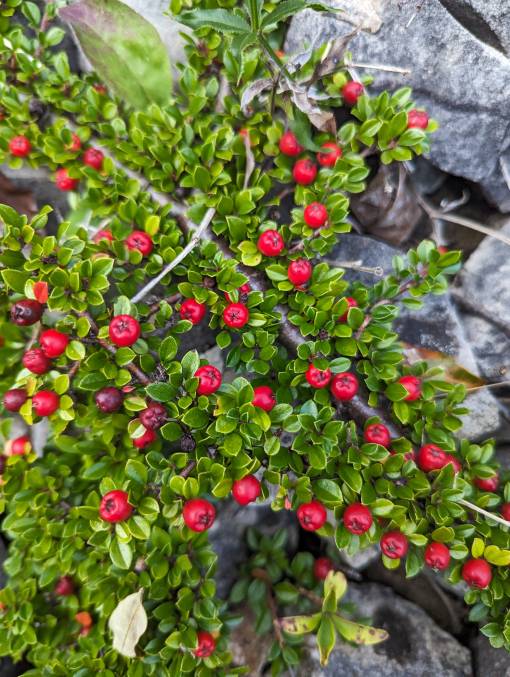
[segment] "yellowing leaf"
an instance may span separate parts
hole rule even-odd
[[[136,656],[135,648],[140,638],[146,630],[148,622],[147,616],[142,602],[144,589],[142,588],[138,592],[130,594],[119,602],[109,618],[108,625],[113,635],[113,648],[124,656],[132,658]]]
[[[333,590],[336,598],[337,602],[343,597],[346,591],[347,587],[347,581],[345,576],[342,572],[333,570],[328,573],[326,578],[324,582],[324,598]]]
[[[312,615],[302,615],[285,617],[280,620],[281,629],[288,634],[296,635],[300,635],[312,632],[315,630],[321,618],[321,613],[317,613]]]
[[[338,632],[343,638],[356,644],[362,645],[377,644],[387,639],[389,635],[386,630],[364,625],[333,614],[332,618],[335,626]]]
[[[462,384],[469,388],[477,387],[485,385],[485,381],[478,376],[470,372],[456,362],[454,358],[441,352],[422,347],[405,344],[404,353],[410,364],[420,361],[427,361],[429,368],[442,368],[444,371],[444,380],[451,383]]]

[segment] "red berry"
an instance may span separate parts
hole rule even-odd
[[[231,303],[223,310],[223,320],[228,327],[239,329],[246,325],[249,320],[249,310],[243,303]]]
[[[445,570],[449,565],[451,557],[449,549],[445,544],[437,542],[430,542],[425,549],[425,555],[424,557],[426,565],[436,570]]]
[[[324,167],[333,167],[336,163],[338,159],[342,156],[342,149],[336,144],[332,142],[327,142],[322,144],[322,148],[327,149],[326,152],[319,152],[317,155],[317,159],[320,165]]]
[[[348,307],[346,312],[341,316],[338,318],[338,322],[346,322],[348,318],[348,313],[351,307],[358,307],[358,304],[356,300],[352,297],[346,297],[345,299],[347,303]]]
[[[109,335],[112,342],[118,346],[122,347],[131,346],[137,341],[141,334],[141,329],[140,325],[136,319],[130,315],[123,314],[113,317],[109,325]]]
[[[428,126],[429,122],[428,114],[424,111],[420,111],[415,109],[413,109],[408,112],[408,121],[407,128],[417,128],[425,130]]]
[[[300,286],[309,281],[312,275],[313,268],[309,261],[302,259],[298,259],[291,262],[288,267],[287,275],[290,282],[296,286]]]
[[[408,550],[409,545],[408,540],[405,535],[400,532],[401,531],[389,531],[382,536],[380,540],[380,546],[384,555],[391,559],[398,559],[404,557]]]
[[[446,454],[446,463],[445,465],[451,464],[453,467],[455,475],[456,474],[462,470],[462,466],[460,462],[454,455],[450,454]]]
[[[114,490],[109,492],[102,497],[99,509],[99,516],[105,521],[113,523],[122,521],[128,519],[132,512],[133,507],[128,500],[128,493],[121,490]]]
[[[191,321],[195,325],[199,323],[204,317],[206,313],[206,305],[198,302],[194,298],[190,298],[183,301],[179,312],[182,319]]]
[[[47,372],[51,366],[51,360],[47,357],[42,349],[37,348],[29,350],[23,355],[22,362],[23,366],[33,373],[40,375]]]
[[[27,392],[23,389],[13,389],[6,391],[3,397],[3,404],[6,410],[12,412],[18,412],[27,399]]]
[[[56,171],[55,177],[55,181],[57,188],[61,190],[66,192],[75,190],[80,180],[70,177],[67,168],[61,168]]]
[[[249,283],[244,283],[238,290],[239,294],[241,295],[240,298],[241,302],[243,299],[243,295],[248,295],[251,291],[251,287]],[[231,302],[231,298],[228,292],[225,292],[225,297],[228,302]]]
[[[505,520],[510,521],[510,503],[505,503],[501,505],[500,510],[502,516]]]
[[[463,565],[462,572],[462,577],[467,584],[471,587],[475,587],[480,589],[484,589],[488,587],[492,579],[492,572],[490,564],[486,560],[480,559],[470,559]]]
[[[258,249],[264,256],[278,256],[283,250],[285,245],[282,237],[278,231],[271,229],[269,229],[260,234],[257,244]]]
[[[68,576],[62,576],[58,581],[55,587],[54,591],[56,595],[61,596],[68,596],[74,594],[74,587],[72,579]]]
[[[155,430],[160,428],[167,420],[168,416],[166,408],[161,404],[157,402],[153,402],[148,405],[146,409],[141,411],[139,415],[139,419],[145,427],[150,430]]]
[[[321,557],[316,559],[314,563],[313,570],[314,575],[317,580],[324,580],[327,576],[330,571],[334,570],[334,566],[331,560],[327,557]]]
[[[345,103],[350,106],[354,106],[357,102],[358,98],[363,94],[364,90],[363,85],[359,82],[353,81],[349,81],[342,87],[341,92]]]
[[[37,416],[44,417],[52,415],[59,408],[59,396],[53,391],[42,390],[35,394],[32,399],[32,406]]]
[[[499,476],[497,473],[488,478],[478,478],[478,477],[474,479],[474,484],[480,489],[484,491],[490,492],[494,492],[497,490],[499,483]]]
[[[121,391],[114,387],[104,387],[95,394],[95,402],[97,407],[104,413],[112,413],[117,411],[122,406],[123,398]]]
[[[313,202],[304,209],[304,220],[307,225],[313,229],[317,229],[323,226],[327,222],[328,218],[328,213],[326,207],[321,203],[317,202]]]
[[[9,143],[9,150],[12,155],[16,157],[26,157],[30,153],[31,149],[31,144],[27,137],[20,135],[12,138]]]
[[[436,445],[432,444],[426,444],[420,448],[417,457],[417,464],[419,468],[425,472],[429,472],[443,468],[449,461],[448,456],[445,451]]]
[[[151,429],[145,428],[145,432],[139,437],[133,439],[133,445],[137,448],[142,449],[148,446],[153,443],[156,439],[156,433]]]
[[[192,530],[196,532],[202,532],[210,528],[215,520],[216,512],[214,506],[207,500],[200,498],[187,500],[183,508],[183,518],[186,525]]]
[[[273,409],[276,403],[275,396],[272,389],[269,386],[263,385],[254,388],[254,396],[252,402],[253,405],[262,409],[269,412]]]
[[[42,332],[39,338],[39,342],[43,350],[47,357],[52,358],[58,357],[64,353],[69,342],[69,337],[65,334],[53,329],[49,329]]]
[[[300,154],[303,150],[302,146],[298,143],[297,139],[294,134],[290,131],[286,131],[280,139],[279,144],[279,148],[282,153],[288,156],[294,157]]]
[[[356,535],[360,535],[368,531],[372,525],[373,521],[373,517],[368,507],[360,503],[353,503],[346,508],[343,515],[343,522],[346,529],[351,533]]]
[[[44,306],[36,300],[25,299],[16,302],[11,306],[10,313],[12,322],[20,326],[27,326],[32,325],[39,321],[44,311]]]
[[[105,95],[107,92],[107,87],[103,84],[98,83],[98,84],[93,85],[93,89],[99,94],[101,95]]]
[[[318,170],[314,162],[308,158],[302,158],[295,163],[292,172],[294,180],[301,185],[309,185],[315,180]]]
[[[321,528],[325,523],[327,519],[327,512],[324,506],[320,502],[313,500],[308,503],[301,504],[297,510],[297,516],[301,526],[304,530],[311,531],[315,531]]]
[[[194,655],[198,658],[206,658],[212,655],[215,650],[216,646],[216,642],[213,636],[209,632],[203,631],[199,631],[197,634],[197,648],[193,650]]]
[[[321,370],[317,368],[312,364],[310,364],[305,375],[306,380],[313,388],[320,389],[326,387],[329,383],[331,379],[331,373],[330,369]]]
[[[215,367],[211,365],[202,365],[193,375],[199,379],[199,383],[197,389],[197,394],[202,395],[210,395],[217,391],[220,386],[221,386],[222,378],[221,372]]]
[[[7,455],[23,455],[31,452],[32,448],[31,442],[29,436],[21,436],[14,439],[10,442],[10,453],[7,453]]]
[[[83,155],[83,163],[88,166],[98,171],[102,170],[104,155],[99,149],[93,148],[88,148]]]
[[[79,136],[75,133],[73,131],[71,134],[71,143],[65,148],[68,150],[72,152],[76,152],[80,150],[81,148],[81,140]]]
[[[377,444],[382,446],[387,447],[391,440],[391,437],[388,428],[382,424],[375,423],[367,426],[364,431],[364,438],[365,442],[370,443]]]
[[[113,242],[114,238],[110,230],[100,230],[94,235],[93,239],[94,243],[98,243],[103,240],[107,240],[109,242]]]
[[[419,399],[421,395],[421,381],[418,377],[410,375],[402,376],[398,381],[406,390],[408,394],[404,399],[406,401],[415,401]]]
[[[348,401],[354,398],[359,388],[359,383],[357,377],[353,374],[349,372],[345,372],[334,375],[331,385],[331,392],[336,399],[343,401]]]
[[[151,238],[145,231],[135,230],[126,238],[125,243],[128,249],[132,250],[136,250],[142,253],[143,256],[147,256],[152,252],[153,248],[153,243]]]
[[[261,485],[258,479],[253,475],[248,475],[241,479],[234,481],[232,489],[232,497],[241,505],[246,505],[256,500],[261,495]]]

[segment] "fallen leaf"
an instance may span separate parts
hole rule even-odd
[[[252,100],[266,90],[271,88],[274,86],[274,82],[270,77],[256,80],[246,87],[242,93],[240,105],[244,114],[248,113],[248,107]]]
[[[464,385],[468,388],[484,386],[486,382],[478,376],[472,373],[457,363],[453,357],[438,351],[431,350],[423,347],[404,344],[404,354],[410,364],[421,361],[427,361],[430,368],[434,368],[441,367],[444,371],[444,380],[451,383],[460,384]]]
[[[131,658],[136,657],[136,646],[140,638],[144,633],[148,624],[147,614],[143,606],[143,588],[137,592],[130,594],[119,602],[109,618],[108,625],[113,635],[113,648],[122,655]]]
[[[0,173],[0,203],[8,205],[18,212],[30,217],[37,213],[37,205],[32,191],[19,188],[8,178],[4,174]]]

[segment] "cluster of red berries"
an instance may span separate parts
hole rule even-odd
[[[150,235],[144,231],[138,230],[134,230],[124,241],[124,243],[129,250],[135,251],[139,251],[144,257],[149,255],[153,251],[154,245],[153,241]],[[113,235],[109,229],[101,229],[93,236],[93,240],[96,244],[104,240],[111,243],[114,239]]]
[[[341,401],[348,401],[354,398],[359,388],[359,382],[356,376],[348,371],[333,375],[329,368],[323,369],[318,369],[311,362],[305,374],[306,380],[312,388],[319,389],[326,388],[330,383],[330,388],[331,392],[335,398]]]

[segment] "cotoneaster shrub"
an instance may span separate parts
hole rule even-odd
[[[96,66],[109,82],[71,72],[65,53],[57,50],[64,33],[53,22],[59,3],[49,3],[44,17],[33,2],[14,2],[0,26],[0,159],[14,168],[27,164],[48,171],[62,191],[70,191],[71,215],[54,230],[48,228],[49,207],[30,219],[2,204],[0,366],[4,408],[1,502],[4,532],[11,541],[5,569],[10,582],[0,593],[0,654],[29,659],[33,675],[233,675],[227,632],[236,619],[215,595],[215,558],[207,534],[223,501],[232,494],[241,505],[273,495],[273,510],[291,510],[302,527],[329,538],[350,554],[380,541],[384,565],[416,575],[424,565],[444,571],[451,582],[467,581],[466,601],[494,646],[509,648],[509,527],[489,515],[509,517],[510,484],[498,478],[492,443],[476,444],[457,438],[466,390],[423,362],[409,365],[392,325],[402,305],[418,309],[423,296],[445,292],[448,276],[459,270],[459,252],[441,253],[428,241],[394,261],[394,273],[371,286],[345,282],[342,271],[321,260],[349,227],[349,194],[363,192],[370,171],[365,157],[376,153],[384,163],[405,161],[426,150],[436,124],[414,106],[408,88],[371,97],[369,84],[350,81],[339,44],[311,52],[296,63],[281,54],[285,18],[305,5],[299,0],[234,9],[232,2],[172,6],[182,21],[196,30],[187,37],[187,60],[172,94],[157,38],[139,23],[143,68],[136,43],[122,69],[105,49],[122,39],[114,20],[103,34],[96,0],[79,0],[96,31],[88,32],[73,13],[63,11],[85,46],[96,39]],[[233,602],[248,598],[259,618],[259,630],[273,632],[275,641],[268,657],[276,674],[299,661],[299,643],[306,632],[315,632],[324,663],[337,637],[380,642],[383,633],[366,632],[336,611],[346,583],[327,561],[314,562],[305,552],[288,562],[279,534],[272,542],[252,533],[250,546],[256,551],[231,594]],[[181,346],[182,336],[201,323],[211,326],[236,378],[227,384],[217,368]],[[42,457],[35,456],[29,434],[13,440],[10,415],[18,412],[29,427],[45,417],[50,432]],[[111,0],[111,16],[141,23]],[[118,645],[128,619],[137,635]]]

